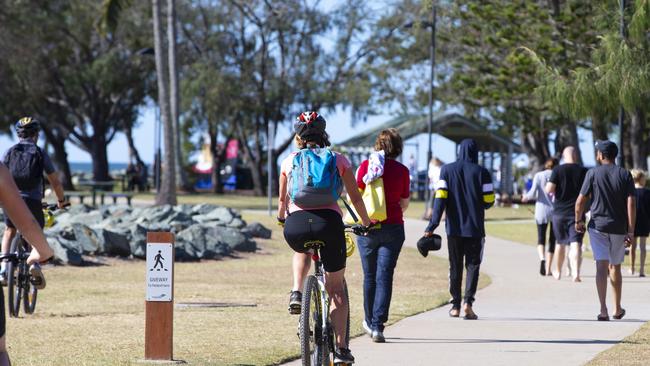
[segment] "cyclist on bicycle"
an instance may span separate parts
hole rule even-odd
[[[42,228],[44,227],[44,218],[42,202],[44,188],[43,175],[44,171],[58,199],[58,207],[62,208],[66,205],[64,197],[64,191],[54,167],[47,153],[37,146],[40,129],[40,122],[33,117],[24,117],[15,124],[15,129],[20,141],[9,149],[5,155],[3,161],[11,173],[23,199],[34,217]],[[5,218],[6,227],[2,241],[1,252],[8,253],[13,239],[16,233],[16,229],[11,219]],[[35,263],[30,266],[30,272],[33,286],[38,289],[43,289],[46,284],[39,263]],[[0,283],[6,283],[6,260],[0,264]]]
[[[293,153],[281,163],[278,221],[284,222],[284,236],[289,245],[295,252],[293,259],[293,268],[294,282],[290,298],[290,312],[299,314],[302,297],[300,290],[309,270],[310,264],[310,254],[305,247],[305,242],[314,239],[321,240],[325,243],[320,253],[325,271],[326,289],[332,301],[330,314],[336,338],[335,357],[334,362],[353,363],[354,358],[348,348],[346,336],[348,305],[344,289],[344,277],[346,262],[346,251],[345,230],[342,220],[342,214],[337,200],[341,192],[341,182],[348,192],[364,226],[368,227],[371,223],[357,187],[351,164],[345,156],[332,152],[327,148],[330,144],[325,119],[316,112],[305,112],[300,115],[294,126],[295,142],[300,151]]]
[[[1,162],[0,165],[0,203],[6,216],[10,217],[27,241],[32,245],[33,249],[27,261],[30,264],[42,262],[47,260],[53,256],[53,252],[47,242],[42,230],[37,222],[22,199],[9,171]],[[4,304],[4,291],[0,290],[0,366],[9,366],[10,362],[6,346],[6,322]]]

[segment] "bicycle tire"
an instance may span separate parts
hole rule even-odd
[[[7,264],[8,299],[9,307],[9,313],[11,317],[18,317],[20,308],[23,287],[21,282],[22,278],[22,267],[20,259],[18,261],[10,260]],[[23,253],[22,247],[22,238],[19,234],[13,241],[11,246],[10,253],[17,253],[19,259]]]
[[[38,291],[29,280],[25,282],[25,287],[23,295],[23,307],[26,314],[34,314],[37,299]]]
[[[311,275],[305,279],[303,290],[303,295],[299,326],[299,333],[301,348],[301,357],[303,366],[324,366],[327,353],[327,341],[323,336],[322,309],[320,295],[320,291],[318,287],[318,282],[315,276]]]
[[[350,333],[350,307],[349,294],[348,290],[347,283],[348,282],[344,281],[344,286],[345,300],[347,303],[347,321],[346,332],[345,341],[349,349]]]

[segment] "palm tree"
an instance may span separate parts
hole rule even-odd
[[[160,0],[152,0],[155,59],[158,87],[158,99],[161,117],[164,128],[164,138],[165,150],[163,158],[162,177],[160,187],[156,197],[156,204],[160,205],[167,204],[175,205],[177,203],[175,185],[175,174],[176,166],[175,157],[174,128],[171,116],[169,92],[166,72],[167,66],[164,54],[165,51],[163,41],[161,23],[161,19]]]
[[[158,101],[161,119],[164,127],[164,137],[165,151],[162,164],[163,165],[160,189],[156,195],[156,205],[170,204],[175,205],[177,201],[176,194],[176,171],[180,169],[180,143],[178,123],[178,83],[176,57],[175,0],[168,0],[168,22],[169,62],[172,67],[168,68],[167,61],[164,56],[165,48],[163,41],[163,32],[161,24],[161,8],[160,0],[152,0],[154,45],[156,70],[158,86]],[[121,12],[132,3],[132,0],[104,0],[100,27],[103,32],[112,31],[116,29]],[[180,182],[186,182],[186,177],[182,174]],[[170,85],[167,75],[168,70],[172,85]],[[168,87],[171,88],[171,99]]]
[[[179,117],[179,100],[178,75],[177,55],[176,44],[177,36],[175,0],[167,0],[167,25],[168,43],[170,102],[171,116],[174,134],[175,152],[175,177],[178,190],[190,190],[191,188],[188,182],[187,177],[183,168],[183,161],[181,143],[181,135]]]

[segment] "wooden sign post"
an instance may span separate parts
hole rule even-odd
[[[173,314],[174,302],[173,298],[174,286],[174,234],[167,232],[147,232],[146,273],[145,338],[145,360],[160,360],[173,361]]]

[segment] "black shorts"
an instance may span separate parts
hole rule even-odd
[[[582,233],[578,233],[575,229],[575,217],[569,217],[553,216],[552,221],[552,227],[554,231],[555,235],[556,243],[562,245],[567,245],[574,242],[582,243],[584,234]]]
[[[23,198],[23,199],[27,206],[30,211],[39,224],[42,229],[45,222],[42,203],[40,200],[36,200],[28,198]],[[15,226],[9,218],[9,217],[5,215],[5,225],[10,228],[15,228]]]
[[[325,271],[330,272],[336,272],[346,267],[346,254],[345,231],[341,215],[335,211],[330,209],[323,209],[319,210],[304,210],[295,212],[289,215],[286,220],[284,230],[284,235],[285,239],[291,248],[296,252],[305,253],[311,249],[305,247],[305,243],[311,241],[319,240],[325,243],[320,252],[321,257]]]

